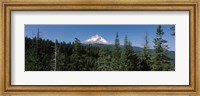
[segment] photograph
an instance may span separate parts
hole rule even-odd
[[[178,96],[187,96],[200,95],[200,80],[199,76],[200,70],[199,52],[200,44],[198,44],[200,27],[199,28],[200,14],[199,0],[166,0],[162,1],[158,0],[153,0],[149,1],[145,0],[82,0],[38,0],[40,1],[32,0],[4,0],[0,4],[3,7],[0,7],[2,15],[0,21],[2,23],[0,39],[1,47],[0,79],[3,83],[0,83],[0,96],[9,95],[37,95],[54,96],[55,94],[59,96],[67,95],[74,96],[100,96],[112,94],[122,96],[151,96],[165,96],[169,95]]]
[[[111,24],[74,24],[70,25],[58,24],[24,24],[25,36],[24,35],[25,42],[25,71],[175,71],[175,25],[171,24],[151,25]]]

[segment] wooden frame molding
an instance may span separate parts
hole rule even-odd
[[[1,56],[0,62],[1,60],[0,68],[1,74],[1,82],[3,82],[1,85],[1,94],[22,93],[46,93],[51,94],[51,92],[70,92],[74,93],[83,92],[89,94],[92,92],[96,93],[101,92],[114,92],[120,92],[126,94],[130,92],[137,93],[151,93],[155,95],[155,93],[166,93],[172,94],[170,93],[191,94],[195,95],[199,93],[199,69],[199,55],[198,48],[200,48],[198,40],[199,36],[198,31],[199,33],[199,21],[200,17],[199,6],[199,0],[190,1],[186,2],[161,2],[163,1],[150,3],[138,2],[132,2],[128,0],[129,2],[118,0],[114,3],[110,3],[109,1],[101,2],[96,0],[92,1],[85,1],[83,2],[79,1],[73,2],[68,1],[58,2],[20,2],[20,0],[15,0],[19,2],[9,2],[7,1],[1,2],[2,6],[2,12],[1,25],[0,29],[2,28],[0,36],[1,37],[0,41],[1,47],[0,46],[1,53],[0,58]],[[167,11],[165,10],[174,11],[189,11],[190,29],[189,28],[190,34],[190,66],[190,79],[189,81],[190,85],[186,86],[187,85],[175,86],[152,86],[148,85],[142,86],[124,86],[126,85],[120,86],[81,86],[42,86],[22,86],[14,85],[16,86],[11,85],[11,27],[11,11],[33,11],[35,10],[40,11],[57,11],[61,10],[65,11],[70,10],[92,10],[94,11],[105,10],[128,11],[126,10],[133,11],[135,10],[140,11]]]

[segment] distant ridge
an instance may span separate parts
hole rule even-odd
[[[95,46],[97,46],[107,48],[111,50],[113,49],[114,45],[112,44],[107,45],[109,44],[99,44],[95,43],[90,45]],[[135,51],[138,55],[142,52],[143,48],[141,47],[133,46],[133,47]],[[172,51],[168,50],[167,52],[168,56],[174,59],[175,59],[175,51]],[[154,53],[154,49],[148,49],[149,53],[153,55]],[[119,46],[123,49],[124,46],[123,45]],[[82,45],[86,45],[88,44],[84,44]]]

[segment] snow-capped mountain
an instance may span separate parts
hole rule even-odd
[[[96,34],[97,35],[93,36],[89,39],[84,42],[86,44],[112,44],[106,40],[102,37]]]

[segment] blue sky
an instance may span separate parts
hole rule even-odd
[[[62,41],[66,42],[66,43],[75,41],[74,40],[74,38],[78,38],[81,42],[83,42],[93,36],[97,34],[101,36],[105,39],[113,44],[114,44],[116,33],[117,31],[119,34],[120,44],[123,45],[125,35],[127,34],[129,42],[130,41],[131,41],[133,46],[135,46],[142,47],[144,43],[144,38],[146,31],[148,34],[150,48],[153,48],[153,38],[155,38],[156,34],[156,30],[158,26],[159,25],[25,25],[25,36],[30,37],[36,36],[38,29],[43,33],[41,33],[41,37],[44,39],[48,39],[54,41],[57,39],[59,42]],[[172,30],[170,30],[170,27],[173,25],[162,25],[163,30],[165,33],[163,37],[165,39],[168,41],[169,50],[175,50],[175,36],[171,36]]]

